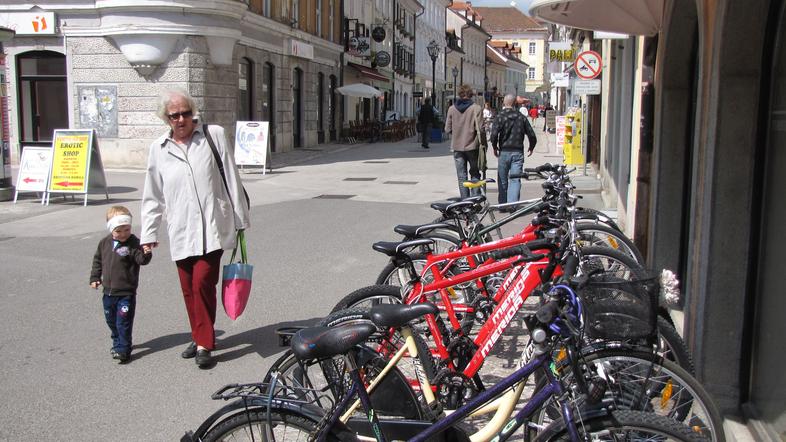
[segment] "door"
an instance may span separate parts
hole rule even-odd
[[[64,54],[48,51],[31,51],[17,56],[18,90],[20,133],[21,144],[30,145],[47,145],[51,144],[54,129],[68,129],[68,105],[66,83],[66,60]]]

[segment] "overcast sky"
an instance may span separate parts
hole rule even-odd
[[[473,6],[488,7],[492,7],[511,6],[511,0],[470,0]],[[523,12],[528,15],[528,11],[529,5],[533,0],[514,0],[515,6]]]

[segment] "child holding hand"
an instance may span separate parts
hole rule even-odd
[[[138,238],[131,233],[132,216],[129,210],[122,206],[113,206],[106,212],[107,226],[110,233],[99,242],[93,261],[90,277],[90,286],[95,289],[103,285],[103,303],[105,319],[111,331],[112,344],[111,357],[121,363],[127,363],[130,359],[132,344],[132,333],[140,266],[148,264],[152,257],[151,247],[142,247]]]

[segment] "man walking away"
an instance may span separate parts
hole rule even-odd
[[[477,104],[473,103],[471,99],[473,92],[469,85],[464,84],[459,87],[459,98],[454,105],[448,109],[445,124],[445,133],[452,133],[451,143],[457,175],[460,194],[462,198],[469,197],[470,191],[462,185],[468,179],[467,168],[469,166],[469,176],[474,180],[480,180],[480,172],[478,166],[478,158],[480,138],[480,133],[482,129],[482,108]],[[473,189],[475,195],[479,190]]]
[[[523,169],[524,158],[523,156],[525,135],[529,141],[528,156],[531,156],[538,140],[527,118],[513,108],[515,97],[511,95],[505,95],[503,102],[503,108],[497,116],[493,125],[489,142],[494,150],[495,155],[499,157],[498,164],[498,200],[500,204],[519,201],[521,185],[519,178],[510,179],[509,174],[520,174]]]
[[[434,112],[430,98],[426,98],[420,109],[418,116],[418,122],[422,131],[422,147],[428,150],[429,146],[430,136],[434,118]]]

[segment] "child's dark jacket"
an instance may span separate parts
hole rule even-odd
[[[122,296],[135,295],[138,285],[140,265],[149,264],[153,254],[144,254],[139,239],[133,234],[124,242],[116,245],[111,233],[100,241],[96,252],[94,256],[90,278],[90,283],[99,282],[103,285],[105,294],[112,296]]]

